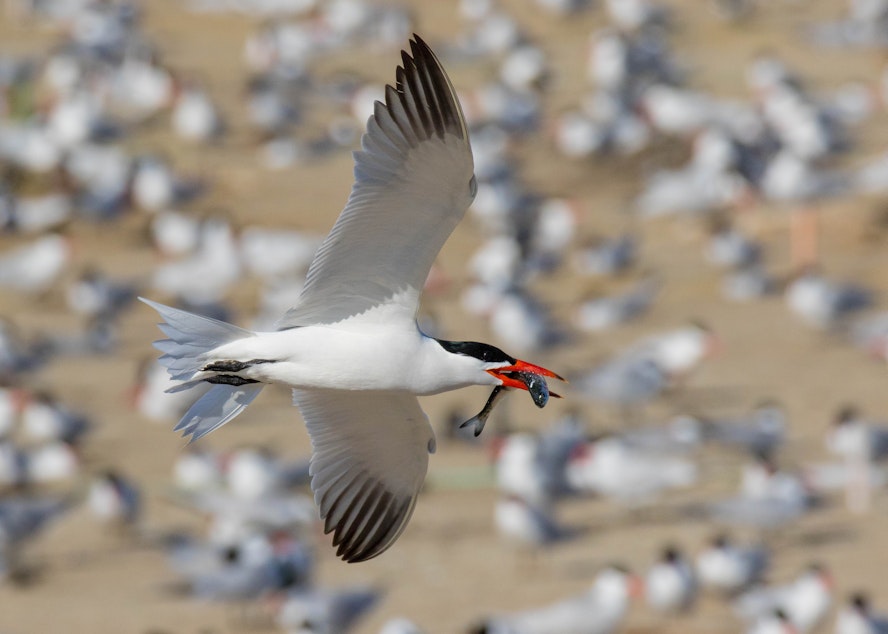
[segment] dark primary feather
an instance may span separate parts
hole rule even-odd
[[[425,43],[416,35],[397,70],[395,86],[386,86],[385,103],[377,102],[362,139],[362,149],[355,153],[355,182],[347,205],[317,253],[309,269],[303,291],[296,305],[280,320],[279,329],[322,323],[331,323],[359,314],[408,289],[418,294],[441,247],[465,213],[473,197],[473,161],[465,123],[457,95],[438,59]]]

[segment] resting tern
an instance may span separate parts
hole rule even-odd
[[[696,598],[698,582],[692,564],[675,548],[670,546],[665,548],[659,560],[649,569],[644,581],[645,591],[645,596],[648,606],[660,613],[673,613],[687,612],[692,608]]]
[[[255,332],[144,300],[166,320],[159,327],[170,338],[154,343],[164,354],[159,358],[174,379],[184,381],[175,391],[208,382],[213,386],[183,417],[176,429],[196,440],[236,417],[269,382],[293,387],[293,401],[302,414],[313,444],[311,483],[326,533],[332,532],[338,555],[348,562],[364,561],[385,552],[406,528],[427,471],[428,454],[435,451],[435,435],[416,397],[474,385],[492,386],[496,395],[508,388],[526,389],[541,407],[550,396],[544,377],[561,378],[549,370],[517,359],[486,343],[436,340],[421,333],[416,321],[420,294],[434,258],[471,203],[477,187],[467,129],[454,88],[432,50],[416,36],[396,73],[396,87],[386,86],[385,103],[376,103],[360,151],[355,154],[355,182],[347,205],[312,261],[299,302],[282,317],[275,332]],[[479,430],[486,416],[473,419]]]

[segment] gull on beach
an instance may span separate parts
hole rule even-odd
[[[222,467],[223,457],[209,450],[199,448],[197,445],[191,445],[182,452],[173,465],[173,482],[176,488],[185,492],[193,492],[221,490],[224,485],[223,466]]]
[[[207,559],[207,566],[195,567],[193,558],[190,565],[180,563],[184,557],[186,562],[193,555],[185,551],[183,546],[175,547],[168,555],[173,565],[182,576],[188,592],[196,598],[207,601],[251,600],[282,592],[303,582],[306,563],[305,553],[297,543],[271,552],[261,549],[255,551],[238,545],[224,549],[214,562]]]
[[[659,279],[649,278],[640,281],[636,285],[621,293],[587,300],[582,303],[577,310],[575,320],[577,327],[581,330],[591,332],[607,330],[638,317],[646,312],[658,294],[661,285]]]
[[[356,623],[377,605],[382,598],[382,591],[376,588],[367,586],[357,586],[339,589],[330,589],[314,588],[291,591],[286,595],[277,612],[276,623],[290,632],[298,634],[345,634],[350,631]]]
[[[503,495],[496,501],[494,511],[494,523],[498,534],[520,546],[534,548],[543,548],[557,543],[576,535],[576,532],[559,523],[555,516],[553,508],[534,504],[517,495]]]
[[[28,293],[41,293],[47,291],[63,274],[72,257],[71,244],[69,239],[61,235],[52,233],[43,236],[30,243],[0,254],[0,287],[5,287]]]
[[[696,482],[698,475],[697,466],[692,462],[682,458],[632,448],[617,437],[607,437],[585,443],[574,451],[566,467],[566,480],[577,492],[599,494],[625,503],[636,504],[651,500],[663,491],[689,487]]]
[[[825,440],[826,447],[832,453],[849,461],[874,462],[888,459],[888,425],[870,421],[863,417],[854,406],[845,406],[840,409],[833,418],[831,427],[827,433]]]
[[[90,430],[90,422],[85,416],[68,408],[49,392],[42,391],[32,394],[24,393],[20,413],[20,426],[25,437],[38,442],[62,441],[69,442],[77,441]]]
[[[644,582],[646,603],[656,611],[663,613],[675,613],[686,612],[692,608],[696,597],[698,583],[694,569],[689,561],[674,547],[667,547],[663,552],[659,560],[651,566],[647,573]]]
[[[733,603],[735,613],[745,621],[751,622],[768,615],[779,609],[785,614],[789,622],[801,633],[810,632],[824,619],[832,603],[833,583],[832,577],[828,570],[822,566],[814,564],[804,571],[792,581],[783,585],[769,587],[767,586],[754,588],[739,596]]]
[[[611,634],[618,631],[630,607],[630,601],[641,593],[641,581],[622,568],[617,566],[610,566],[598,573],[591,587],[584,593],[546,606],[509,614],[493,616],[482,621],[470,630],[472,634],[548,634],[556,632],[560,634]]]
[[[870,599],[867,594],[860,592],[855,592],[838,612],[835,623],[834,634],[888,634],[888,616],[881,614],[875,614],[872,610]]]
[[[694,564],[701,586],[728,595],[737,593],[760,581],[767,569],[769,561],[768,551],[764,547],[736,545],[727,535],[718,535],[711,542],[709,546],[698,554]]]
[[[18,197],[7,194],[0,186],[0,229],[7,230],[18,234],[39,235],[45,232],[58,229],[71,219],[74,210],[73,202],[67,194],[53,192],[39,196]]]
[[[808,324],[816,328],[825,329],[836,327],[848,316],[870,306],[873,301],[871,292],[855,284],[833,280],[814,270],[806,270],[796,277],[785,289],[784,296],[786,303],[790,310]]]
[[[223,123],[221,115],[206,91],[196,84],[187,84],[180,89],[176,98],[171,115],[171,123],[176,134],[186,141],[197,143],[207,143],[219,137],[223,131]]]
[[[71,507],[70,501],[64,499],[29,497],[13,497],[0,500],[0,579],[4,579],[22,569],[22,550],[51,524],[58,521]]]
[[[766,400],[753,407],[750,411],[743,415],[705,420],[701,421],[701,431],[705,441],[744,452],[754,456],[771,454],[785,442],[788,430],[788,416],[782,404],[772,400]]]
[[[124,527],[134,525],[139,520],[142,500],[139,489],[135,483],[115,470],[110,469],[94,478],[90,485],[87,500],[90,510],[97,519],[106,524]]]

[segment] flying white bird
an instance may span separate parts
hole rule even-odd
[[[311,264],[299,302],[282,317],[275,332],[254,332],[150,302],[166,321],[159,326],[169,338],[155,343],[172,377],[185,382],[173,389],[185,389],[206,382],[214,386],[185,414],[176,429],[196,440],[236,417],[269,382],[293,387],[293,401],[303,415],[314,449],[311,472],[314,497],[338,555],[348,562],[364,561],[385,552],[405,529],[427,472],[428,454],[435,450],[435,435],[415,396],[438,393],[472,385],[488,385],[495,389],[483,411],[472,420],[478,433],[495,401],[509,388],[527,389],[538,406],[544,406],[550,395],[544,377],[560,378],[549,370],[521,361],[487,343],[436,340],[421,333],[416,322],[420,293],[436,255],[469,206],[477,187],[467,129],[454,88],[433,52],[416,36],[396,73],[396,87],[387,86],[384,103],[377,103],[356,157],[355,182],[348,203]]]

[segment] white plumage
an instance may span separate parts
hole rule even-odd
[[[558,376],[516,359],[491,346],[470,342],[445,342],[426,337],[416,325],[419,296],[436,255],[471,203],[476,187],[467,129],[452,85],[431,50],[417,37],[411,44],[411,54],[403,53],[395,87],[386,87],[385,104],[377,103],[355,160],[355,182],[348,203],[312,261],[299,300],[279,321],[277,332],[254,332],[150,302],[166,321],[159,326],[169,338],[154,344],[165,354],[160,358],[174,379],[184,382],[176,391],[207,381],[214,386],[184,415],[177,428],[195,440],[233,419],[257,396],[266,382],[293,387],[293,401],[302,414],[312,440],[311,484],[327,532],[333,532],[337,554],[349,561],[362,561],[381,554],[399,537],[410,517],[427,470],[428,456],[435,448],[434,433],[415,395],[433,394],[474,384],[529,389],[527,376]],[[544,405],[549,393],[534,382],[533,398]]]

